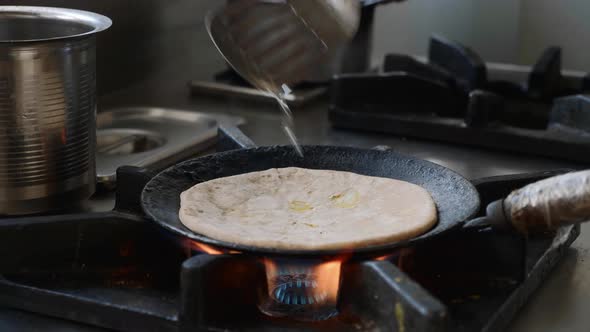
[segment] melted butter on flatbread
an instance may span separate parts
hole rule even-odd
[[[300,212],[304,212],[308,211],[313,210],[313,207],[309,204],[307,202],[296,200],[294,200],[289,202],[289,209],[293,211]]]
[[[357,206],[360,201],[360,195],[358,191],[352,188],[350,188],[340,193],[331,195],[330,198],[334,205],[341,208],[353,208]]]

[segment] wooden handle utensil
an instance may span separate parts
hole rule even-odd
[[[488,205],[485,217],[476,219],[468,223],[469,226],[491,225],[500,228],[512,228],[522,233],[536,232],[550,230],[566,225],[584,222],[590,219],[590,169],[566,174],[553,177],[536,182],[514,191],[509,196],[502,200],[496,201]]]

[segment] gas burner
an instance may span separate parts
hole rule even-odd
[[[297,259],[263,258],[262,262],[265,271],[266,283],[258,283],[258,308],[264,313],[272,317],[282,317],[302,321],[319,321],[331,318],[338,314],[337,304],[341,277],[342,261],[326,261],[307,259]],[[189,239],[185,239],[181,241],[181,246],[187,250],[187,257],[200,254],[204,254],[212,256],[223,255],[237,255],[242,253],[235,251],[225,251]]]
[[[590,146],[590,124],[571,120],[588,117],[584,113],[590,106],[590,98],[581,95],[590,91],[590,76],[579,73],[564,72],[561,68],[561,49],[557,47],[548,48],[534,66],[526,71],[524,81],[522,68],[493,65],[486,65],[478,55],[466,46],[438,37],[432,37],[430,43],[428,59],[423,61],[404,55],[391,54],[385,57],[383,71],[377,74],[346,74],[333,78],[330,118],[334,127],[389,133],[513,151],[585,162],[590,162],[590,157],[586,152]]]
[[[579,226],[564,227],[554,232],[526,238],[489,229],[466,229],[450,233],[371,261],[322,261],[292,260],[285,257],[262,258],[236,252],[226,252],[176,236],[143,219],[140,203],[140,193],[153,174],[152,170],[133,167],[118,168],[116,208],[110,212],[12,218],[4,218],[0,224],[0,239],[4,251],[20,255],[2,255],[0,261],[0,305],[122,331],[278,331],[491,331],[502,330],[559,261],[579,233]],[[517,188],[558,173],[545,173],[498,177],[474,181],[484,206]],[[220,152],[253,144],[238,129],[221,127],[216,147]]]
[[[338,314],[337,303],[340,283],[341,261],[324,262],[320,261],[294,261],[287,259],[264,259],[267,285],[266,292],[262,291],[259,297],[260,302],[259,307],[262,312],[274,317],[286,317],[306,321],[316,321],[328,319]]]

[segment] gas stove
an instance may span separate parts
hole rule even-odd
[[[579,226],[562,228],[554,232],[528,238],[489,229],[467,228],[371,261],[353,261],[315,262],[268,259],[231,252],[224,252],[175,236],[145,220],[139,203],[141,190],[154,173],[154,169],[124,166],[117,169],[116,206],[111,212],[76,212],[53,215],[4,219],[0,224],[1,261],[0,305],[116,330],[129,331],[381,331],[495,331],[504,329],[515,314],[547,276],[579,233]],[[481,196],[482,206],[508,194],[511,190],[558,173],[557,171],[479,179],[473,181]],[[217,152],[249,146],[253,143],[236,128],[220,126],[216,142]]]
[[[590,76],[584,73],[563,71],[561,67],[561,49],[557,47],[548,47],[531,69],[515,66],[487,64],[469,47],[441,37],[431,37],[428,56],[426,60],[398,54],[386,55],[380,73],[343,74],[333,78],[331,94],[330,119],[333,126],[339,128],[379,132],[543,156],[589,163],[590,157],[586,152],[590,147],[590,124],[589,120],[590,98],[585,93],[590,93]]]

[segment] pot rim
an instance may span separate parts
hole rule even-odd
[[[60,35],[44,38],[16,39],[0,39],[0,44],[13,43],[22,43],[39,42],[72,39],[92,35],[107,29],[112,25],[112,20],[105,16],[93,12],[67,8],[36,6],[0,6],[0,20],[7,17],[27,19],[33,19],[38,18],[56,21],[57,23],[62,22],[78,23],[89,27],[88,31],[77,33]]]

